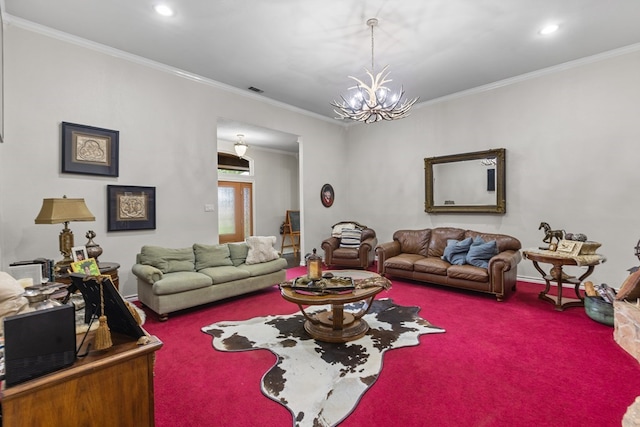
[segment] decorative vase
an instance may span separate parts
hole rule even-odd
[[[97,244],[93,240],[96,235],[94,231],[90,230],[85,235],[89,240],[85,245],[88,257],[93,258],[98,262],[98,257],[103,253],[103,249]]]

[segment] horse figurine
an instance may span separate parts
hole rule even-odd
[[[552,230],[548,223],[544,222],[540,222],[539,230],[544,228],[545,236],[543,242],[548,244],[552,244],[554,238],[556,239],[556,243],[563,239],[565,234],[564,230]]]

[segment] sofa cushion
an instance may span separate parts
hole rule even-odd
[[[228,243],[227,245],[229,249],[230,254],[230,258],[234,266],[237,266],[241,264],[245,263],[249,248],[246,242],[239,242],[235,243]]]
[[[464,237],[471,237],[474,239],[479,236],[486,242],[488,242],[492,240],[496,240],[497,244],[498,252],[503,252],[509,250],[517,251],[521,249],[522,246],[520,241],[514,237],[508,235],[492,233],[483,233],[471,230],[467,230]]]
[[[199,272],[209,277],[212,281],[214,285],[243,279],[247,278],[251,275],[247,271],[233,266],[221,266],[217,267],[212,267],[200,270]]]
[[[474,266],[484,268],[488,268],[488,261],[498,253],[497,248],[497,242],[493,240],[489,242],[485,242],[482,238],[478,236],[474,240],[466,256],[466,262]]]
[[[477,282],[487,283],[489,281],[489,277],[488,270],[484,268],[476,267],[469,264],[463,265],[451,265],[447,270],[447,276],[453,279],[466,280]]]
[[[207,268],[221,266],[232,266],[233,264],[230,255],[229,247],[225,244],[212,245],[198,244],[197,243],[193,245],[193,249],[195,256],[195,267],[197,271]]]
[[[237,268],[247,271],[251,277],[254,277],[268,274],[276,272],[287,268],[287,261],[283,258],[278,258],[278,259],[266,262],[255,264],[243,264],[238,266]]]
[[[428,249],[427,256],[432,257],[440,257],[442,256],[447,245],[447,240],[461,240],[464,238],[465,230],[449,227],[441,227],[432,229]]]
[[[362,231],[358,229],[352,229],[346,228],[342,230],[342,236],[340,240],[340,248],[349,248],[356,249],[360,247],[361,238],[362,234]]]
[[[451,239],[447,241],[447,246],[445,247],[442,259],[454,265],[461,265],[465,264],[466,260],[466,256],[471,245],[473,241],[473,239],[469,237],[460,241]]]
[[[274,260],[280,257],[280,255],[274,246],[276,242],[276,236],[249,236],[246,240],[248,247],[247,257],[244,264],[254,264]]]
[[[415,254],[423,256],[427,256],[428,250],[428,246],[431,235],[431,229],[424,229],[422,230],[399,230],[394,233],[393,240],[398,241],[400,245],[400,252],[407,254]]]
[[[181,293],[187,291],[206,287],[212,285],[212,279],[206,275],[194,271],[190,272],[182,271],[184,272],[174,272],[170,274],[165,274],[162,279],[155,282],[152,287],[154,295],[167,295]]]
[[[141,250],[140,257],[141,264],[154,266],[164,273],[187,271],[195,271],[195,258],[193,248],[181,248],[177,249],[160,247],[156,246],[144,245]]]
[[[398,269],[402,270],[413,271],[415,263],[420,260],[425,258],[423,256],[416,254],[403,253],[396,256],[387,259],[384,263],[385,268]]]
[[[332,255],[334,259],[359,259],[360,255],[358,249],[348,248],[344,248],[340,247],[332,251]]]
[[[451,265],[446,261],[438,257],[427,257],[416,261],[414,265],[414,271],[427,273],[445,276],[447,275],[447,270]]]

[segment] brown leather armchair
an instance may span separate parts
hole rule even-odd
[[[375,248],[377,244],[376,234],[374,230],[354,221],[343,221],[332,226],[332,237],[326,239],[322,242],[321,247],[324,252],[324,261],[327,266],[333,266],[352,267],[366,269],[372,264],[375,256]],[[341,229],[355,229],[361,231],[360,241],[358,247],[345,247],[342,241]]]

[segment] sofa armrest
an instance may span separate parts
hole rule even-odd
[[[324,252],[324,261],[327,265],[331,265],[333,262],[333,251],[339,247],[340,240],[335,237],[331,237],[326,239],[321,243],[321,247]]]
[[[367,251],[374,251],[377,246],[377,238],[375,237],[371,237],[366,239],[361,242],[361,247],[365,246]]]
[[[507,271],[516,268],[518,264],[522,259],[521,252],[512,250],[506,250],[493,257],[490,259],[488,268],[489,272]]]
[[[340,241],[341,240],[335,237],[331,237],[326,239],[321,243],[321,247],[325,252],[330,249],[334,250],[335,249],[339,248]]]
[[[395,241],[382,243],[377,245],[375,249],[376,254],[378,258],[377,265],[378,274],[383,275],[385,274],[384,264],[387,259],[400,254],[400,244],[398,241],[394,240]]]
[[[369,254],[373,254],[377,245],[377,238],[375,237],[370,237],[361,242],[359,250],[359,254],[361,259],[364,257],[368,257]]]
[[[140,279],[150,284],[153,284],[163,278],[163,275],[162,271],[150,265],[134,264],[132,268],[133,274]]]

